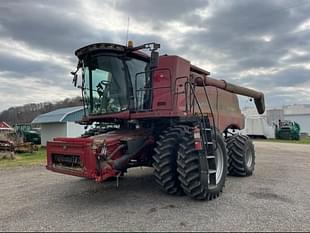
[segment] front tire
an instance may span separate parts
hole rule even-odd
[[[226,141],[228,152],[228,161],[229,165],[228,167],[229,175],[234,176],[249,176],[253,174],[255,166],[255,152],[253,143],[248,136],[244,135],[234,135],[230,137],[226,140]]]
[[[183,191],[190,197],[199,200],[211,200],[217,198],[222,191],[224,186],[227,173],[227,156],[225,144],[224,140],[221,134],[216,133],[216,140],[213,140],[213,143],[217,142],[216,148],[217,148],[214,154],[216,157],[215,161],[221,161],[216,163],[216,173],[220,174],[220,176],[217,176],[216,185],[205,184],[202,181],[202,176],[199,153],[196,149],[195,151],[193,132],[192,127],[186,127],[181,140],[180,147],[178,154],[178,168],[179,178]],[[208,172],[210,173],[210,169]]]
[[[178,178],[177,169],[177,152],[179,148],[179,141],[181,134],[183,130],[181,126],[174,126],[176,127],[171,127],[164,131],[160,137],[156,144],[155,150],[155,154],[153,156],[153,160],[154,174],[155,180],[166,193],[174,195],[175,194],[181,194],[182,192]]]

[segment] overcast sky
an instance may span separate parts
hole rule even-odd
[[[74,50],[87,44],[101,42],[125,43],[128,18],[130,18],[129,37],[136,44],[155,41],[161,43],[161,53],[176,54],[209,71],[214,78],[223,79],[263,91],[266,95],[266,104],[271,107],[297,103],[310,103],[310,0],[287,1],[257,0],[212,1],[202,0],[119,0],[82,1],[44,0],[0,0],[0,111],[12,106],[35,102],[59,100],[80,95],[80,91],[72,86],[70,71],[74,70],[76,63]],[[241,99],[241,105],[246,106],[252,105],[245,99]]]

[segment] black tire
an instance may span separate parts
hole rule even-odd
[[[179,144],[180,136],[183,131],[182,126],[174,126],[176,127],[171,127],[166,130],[160,135],[160,139],[156,142],[155,152],[153,156],[153,160],[154,174],[155,180],[166,193],[174,195],[174,194],[178,194],[178,195],[182,194],[182,190],[178,179],[177,168],[177,153],[179,148]]]
[[[178,154],[178,169],[180,183],[182,188],[186,195],[192,198],[199,200],[211,200],[217,198],[222,191],[225,184],[225,180],[227,175],[227,156],[225,144],[224,140],[221,134],[219,133],[216,134],[217,149],[215,153],[218,157],[218,153],[222,153],[223,157],[222,169],[222,174],[219,179],[216,185],[212,187],[208,184],[204,184],[201,181],[201,169],[200,165],[199,152],[195,150],[193,133],[192,127],[186,127],[181,141],[180,148]]]
[[[228,153],[228,167],[229,175],[234,176],[249,176],[253,174],[255,166],[255,153],[254,146],[252,142],[248,136],[244,135],[234,135],[230,137],[226,139],[226,141]]]

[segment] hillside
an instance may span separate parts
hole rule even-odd
[[[59,108],[70,107],[78,106],[82,105],[82,102],[80,97],[76,97],[74,98],[68,98],[62,101],[59,101],[54,103],[50,102],[36,103],[32,103],[21,106],[13,107],[10,108],[1,112],[0,115],[0,121],[4,121],[8,123],[13,126],[14,124],[19,123],[29,123],[37,116],[41,114],[55,110]]]

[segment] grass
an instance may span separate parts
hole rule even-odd
[[[23,166],[43,165],[46,164],[46,149],[44,148],[39,148],[39,150],[35,152],[31,153],[17,153],[15,154],[16,158],[15,160],[0,160],[0,169],[7,168],[9,168]]]
[[[269,142],[273,142],[286,143],[301,144],[310,144],[310,137],[306,137],[308,138],[303,138],[299,140],[287,140],[273,139],[269,139],[263,141]]]

